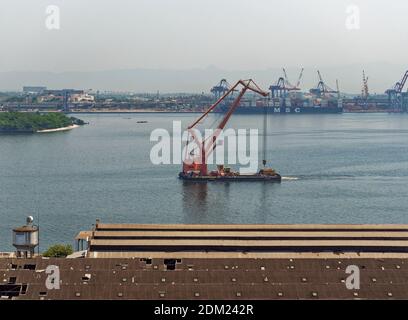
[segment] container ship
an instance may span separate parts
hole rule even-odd
[[[269,87],[270,93],[267,98],[260,98],[255,95],[250,94],[243,97],[236,111],[237,114],[260,114],[264,113],[273,114],[338,114],[343,112],[343,100],[340,95],[337,81],[336,84],[338,89],[334,90],[327,86],[322,77],[321,73],[318,71],[319,82],[316,87],[309,90],[309,92],[302,92],[299,86],[303,73],[303,68],[296,85],[292,85],[289,81],[285,69],[283,69],[284,76],[279,78],[277,82]],[[217,100],[225,94],[229,90],[230,86],[226,79],[222,79],[218,84],[211,89],[212,92]],[[225,99],[223,104],[218,107],[218,112],[226,112],[233,96],[228,99]]]
[[[316,97],[310,94],[300,92],[295,94],[293,93],[289,94],[287,98],[270,98],[266,100],[259,100],[247,99],[242,102],[237,110],[237,113],[244,114],[259,114],[263,113],[274,114],[314,114],[318,113],[329,114],[337,114],[343,112],[342,100],[335,97]]]

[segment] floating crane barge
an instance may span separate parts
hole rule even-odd
[[[230,175],[209,175],[205,176],[185,174],[186,173],[182,172],[178,175],[180,179],[195,182],[218,182],[216,181],[223,182],[257,182],[261,181],[272,182],[281,182],[281,177],[278,173],[270,174],[263,174],[261,173],[244,175],[237,173],[233,173]]]
[[[230,168],[218,165],[216,170],[208,172],[207,161],[209,156],[215,149],[217,145],[217,139],[226,125],[231,116],[238,107],[241,99],[247,90],[257,93],[264,97],[268,97],[268,93],[260,89],[252,79],[247,80],[240,80],[225,93],[202,115],[193,123],[188,127],[188,131],[192,138],[192,141],[199,147],[199,154],[188,153],[187,148],[183,163],[182,170],[179,174],[179,179],[196,182],[211,182],[215,181],[226,182],[258,181],[275,182],[281,182],[281,176],[274,169],[266,167],[266,119],[266,111],[264,119],[264,130],[263,149],[264,153],[263,168],[258,172],[254,174],[243,174],[231,171]],[[228,109],[225,115],[216,128],[213,134],[202,141],[199,140],[195,130],[196,126],[205,118],[230,94],[237,90],[238,87],[241,87],[240,92]]]

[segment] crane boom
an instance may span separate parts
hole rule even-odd
[[[339,100],[341,97],[339,86],[339,81],[340,80],[336,79],[336,87],[337,93],[338,95],[337,96]]]
[[[318,85],[317,85],[316,89],[313,89],[314,92],[318,92],[320,94],[327,94],[334,93],[338,94],[338,89],[337,91],[332,89],[328,86],[326,84],[323,79],[320,71],[318,70],[317,70],[319,81]]]
[[[284,77],[287,84],[289,84],[289,82],[286,70],[285,69],[284,67],[283,69]]]
[[[299,86],[303,75],[304,68],[302,68],[297,82],[296,85],[291,84],[291,82],[289,81],[287,73],[285,68],[283,68],[284,79],[284,83],[285,89],[289,91],[300,90]]]
[[[403,78],[399,84],[398,88],[398,92],[402,93],[400,92],[402,92],[405,85],[408,79],[408,72],[407,70],[405,74],[404,74]]]
[[[297,84],[296,83],[296,88],[299,88],[302,77],[303,76],[304,68],[302,68],[299,76]]]
[[[324,82],[321,74],[319,70],[317,70],[318,75],[319,79],[320,82]]]
[[[245,92],[249,90],[261,95],[264,97],[268,96],[268,92],[264,91],[251,79],[247,80],[240,80],[233,86],[221,97],[202,115],[189,126],[188,129],[191,134],[193,139],[200,149],[200,157],[192,159],[192,164],[188,164],[186,160],[183,163],[183,172],[186,172],[191,169],[196,169],[200,171],[200,175],[204,176],[207,175],[207,164],[206,162],[209,156],[216,146],[216,141],[221,132],[225,127],[230,118],[239,105],[240,101],[245,93]],[[242,87],[239,94],[234,100],[226,114],[221,121],[212,135],[203,141],[199,141],[193,130],[197,125],[199,123],[225,99],[225,98],[238,87]]]

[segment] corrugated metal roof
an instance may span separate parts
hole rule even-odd
[[[408,225],[252,225],[152,225],[130,224],[103,224],[98,222],[92,232],[81,232],[76,239],[83,239],[86,234],[89,238],[89,256],[100,257],[95,253],[101,253],[104,257],[108,251],[114,256],[123,256],[124,252],[141,251],[214,252],[240,252],[244,253],[253,252],[358,252],[408,252]]]
[[[44,259],[40,258],[28,259],[16,259],[4,258],[0,259],[0,288],[14,276],[18,295],[12,299],[174,299],[347,299],[408,299],[408,259],[385,258],[381,259],[353,258],[266,259],[201,259],[193,258],[179,259],[175,256],[176,261],[175,270],[167,270],[164,259],[158,258],[152,259],[151,264],[146,264],[142,257],[131,259],[94,259],[90,258],[76,259]],[[359,266],[361,271],[361,290],[347,290],[344,280],[348,276],[345,272],[346,267],[351,264]],[[46,275],[45,268],[49,265],[57,265],[60,270],[61,288],[57,290],[47,290],[45,286]],[[35,270],[23,269],[26,264],[35,264]],[[22,292],[22,284],[29,284],[24,295]]]
[[[211,230],[252,230],[256,231],[267,230],[287,230],[285,231],[293,230],[297,231],[302,230],[309,230],[313,231],[322,230],[336,230],[340,231],[361,230],[369,231],[370,230],[374,231],[379,230],[389,230],[396,231],[394,230],[408,231],[408,225],[404,224],[368,224],[360,225],[338,224],[277,224],[261,224],[263,225],[255,224],[116,224],[96,223],[96,230],[106,231],[113,230],[126,230],[130,231],[135,230],[204,230],[208,231]]]
[[[278,239],[319,238],[323,239],[328,238],[340,239],[347,238],[359,239],[374,238],[393,238],[408,239],[408,230],[403,232],[397,231],[391,233],[383,231],[366,231],[364,232],[351,230],[338,232],[338,231],[327,230],[323,231],[319,230],[301,231],[287,231],[283,230],[263,231],[249,232],[235,231],[214,231],[208,232],[184,230],[186,231],[160,230],[152,231],[138,230],[136,231],[95,231],[93,234],[94,239],[114,238],[119,239],[125,238],[128,239],[145,239],[174,238],[209,239],[213,238],[220,239],[246,239],[250,238],[255,239]],[[83,239],[92,236],[91,232],[82,231],[77,237]]]
[[[90,243],[91,248],[101,246],[109,247],[120,246],[124,247],[129,246],[133,246],[141,248],[153,246],[163,247],[180,246],[187,248],[191,246],[196,247],[216,246],[219,247],[229,246],[234,247],[278,247],[282,246],[305,247],[344,247],[382,247],[386,246],[393,247],[408,247],[408,240],[314,240],[310,239],[300,240],[234,240],[214,239],[210,240],[196,239],[182,239],[165,239],[167,240],[147,239],[138,240],[132,239],[128,240],[120,239],[91,239]]]
[[[210,258],[214,259],[225,258],[243,259],[254,258],[252,259],[261,258],[285,259],[294,258],[310,259],[323,258],[360,258],[380,259],[383,258],[400,258],[404,259],[408,258],[408,253],[400,252],[355,252],[357,251],[331,252],[327,251],[323,252],[244,252],[207,252],[203,251],[199,252],[181,251],[177,253],[177,257],[182,258]],[[88,252],[88,257],[93,258],[128,258],[139,257],[162,258],[173,258],[176,253],[162,251],[156,251],[152,252],[140,251],[133,251],[98,252]]]

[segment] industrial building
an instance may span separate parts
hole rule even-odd
[[[408,275],[408,225],[167,225],[105,224],[98,221],[92,230],[81,232],[75,237],[80,250],[67,258],[44,258],[37,256],[32,258],[0,257],[0,271],[1,275],[0,294],[1,299],[109,299],[190,300],[215,299],[408,299],[408,286],[406,279]],[[349,289],[346,284],[349,274],[347,270],[349,266],[358,267],[360,279],[359,288]],[[58,289],[47,289],[47,281],[58,285]],[[47,271],[50,266],[59,270],[57,275]]]
[[[185,225],[107,224],[97,221],[93,230],[80,232],[75,239],[81,247],[87,250],[87,257],[99,257],[110,258],[127,257],[131,258],[140,255],[145,256],[147,251],[155,256],[176,252],[182,255],[189,253],[197,257],[213,254],[223,255],[227,254],[231,257],[248,256],[260,257],[264,254],[281,253],[345,252],[398,253],[408,253],[408,225],[306,225]]]

